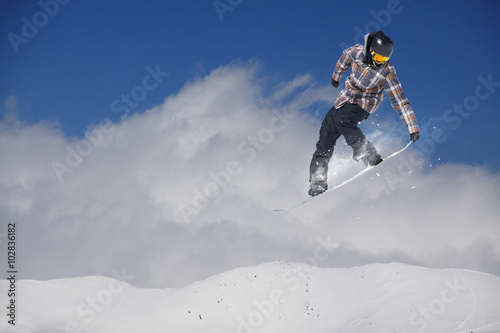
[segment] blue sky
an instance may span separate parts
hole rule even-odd
[[[108,118],[116,120],[121,114],[112,111],[111,102],[138,85],[147,73],[146,67],[157,68],[168,75],[158,88],[147,92],[147,96],[131,111],[140,112],[163,102],[166,97],[177,92],[188,82],[232,61],[257,59],[263,66],[267,76],[288,80],[299,74],[311,73],[319,84],[327,83],[343,46],[361,40],[361,34],[379,27],[394,40],[396,48],[392,59],[401,81],[422,126],[444,127],[449,138],[434,151],[441,159],[459,162],[486,164],[497,170],[500,164],[495,133],[500,116],[497,111],[500,100],[499,87],[476,106],[473,99],[468,101],[475,111],[468,117],[451,113],[445,122],[441,121],[445,112],[455,104],[463,104],[465,98],[475,94],[479,76],[500,82],[500,73],[497,60],[499,47],[496,42],[500,28],[497,22],[500,5],[497,1],[457,1],[451,2],[409,0],[393,1],[220,1],[227,6],[217,11],[212,1],[62,1],[56,8],[51,0],[42,1],[53,15],[39,15],[43,8],[37,1],[4,1],[1,6],[0,33],[3,37],[0,46],[2,60],[0,66],[0,98],[4,100],[13,94],[19,102],[18,118],[31,123],[43,120],[58,122],[68,136],[81,136],[88,126]],[[23,36],[24,17],[31,23],[38,19],[38,30],[26,43],[10,42],[9,33]],[[332,89],[332,104],[338,92]],[[389,112],[378,110],[381,117]]]
[[[137,284],[145,286],[179,286],[237,267],[278,260],[302,261],[314,251],[319,236],[328,237],[340,247],[321,265],[336,267],[395,261],[426,266],[468,268],[499,274],[500,159],[497,144],[500,98],[498,2],[382,1],[224,1],[226,11],[218,13],[213,1],[40,1],[3,1],[0,7],[0,219],[0,243],[9,220],[19,223],[23,278],[41,279],[88,275],[112,275],[113,269],[137,276]],[[279,216],[271,210],[301,202],[308,194],[308,168],[322,119],[340,92],[330,85],[330,76],[344,46],[360,42],[364,33],[380,28],[395,41],[393,63],[422,128],[421,140],[402,154],[339,190]],[[392,153],[409,140],[406,129],[386,98],[379,108],[361,127],[383,157]],[[364,168],[352,160],[350,148],[340,141],[330,167],[329,184],[339,183]]]

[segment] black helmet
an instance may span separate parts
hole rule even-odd
[[[380,34],[375,35],[372,40],[370,46],[372,50],[381,55],[388,58],[392,55],[394,47],[392,40],[387,36],[382,33],[378,33]]]

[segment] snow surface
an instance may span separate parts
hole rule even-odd
[[[275,262],[252,267],[235,269],[179,289],[142,289],[113,278],[96,276],[44,281],[24,280],[17,281],[18,299],[16,326],[8,325],[5,317],[0,323],[0,332],[167,332],[190,333],[278,332],[339,333],[465,332],[469,333],[500,332],[500,277],[474,271],[457,269],[432,269],[395,263],[336,269],[316,267],[298,263]],[[8,285],[5,280],[0,282],[1,292],[5,296]]]

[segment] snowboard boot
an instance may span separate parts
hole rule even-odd
[[[379,154],[375,154],[371,155],[365,156],[361,158],[366,166],[374,166],[380,164],[383,160]]]
[[[380,155],[376,153],[372,154],[370,154],[367,152],[366,154],[359,156],[353,156],[353,159],[357,162],[360,160],[362,160],[365,166],[374,166],[380,164],[383,160]]]
[[[310,188],[308,192],[309,195],[313,197],[314,197],[323,193],[328,189],[328,185],[325,179],[313,179],[315,180],[311,181]]]
[[[365,139],[363,139],[353,146],[353,158],[357,163],[360,159],[364,162],[365,166],[374,166],[382,162],[382,158],[377,152],[374,146],[370,142]]]

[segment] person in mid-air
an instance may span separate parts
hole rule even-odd
[[[308,192],[310,196],[317,196],[328,189],[327,180],[328,165],[333,153],[333,148],[338,138],[343,135],[347,143],[353,150],[353,159],[357,161],[362,160],[366,166],[378,165],[382,160],[372,143],[368,141],[359,128],[358,124],[376,110],[383,98],[383,91],[385,90],[393,107],[407,127],[409,132],[411,141],[417,141],[419,137],[419,128],[415,114],[398,80],[394,66],[389,60],[393,52],[394,46],[392,40],[381,31],[376,31],[365,35],[365,45],[357,44],[344,50],[334,69],[331,80],[332,85],[337,88],[343,74],[351,67],[351,73],[345,82],[345,88],[340,92],[334,105],[325,117],[319,132],[319,138],[310,165],[310,188]]]

